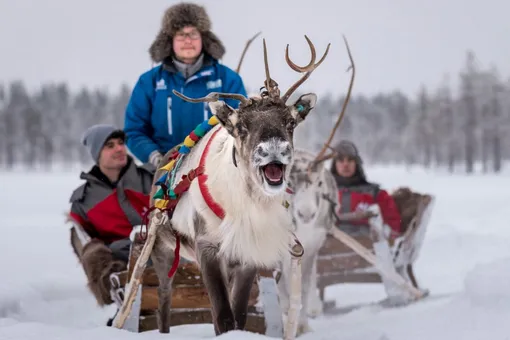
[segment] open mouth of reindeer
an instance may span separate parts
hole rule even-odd
[[[274,161],[264,165],[260,167],[261,172],[264,179],[268,185],[273,186],[279,186],[283,184],[286,165],[285,165],[278,161]]]

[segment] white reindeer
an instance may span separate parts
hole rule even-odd
[[[298,149],[294,153],[295,157],[290,176],[290,184],[294,193],[290,205],[293,218],[294,232],[304,248],[304,254],[302,258],[302,273],[301,290],[302,306],[298,323],[297,333],[301,334],[311,330],[308,321],[308,315],[316,316],[322,312],[322,303],[317,292],[317,268],[316,268],[318,253],[326,238],[328,230],[333,226],[334,220],[332,208],[337,202],[336,183],[331,173],[320,163],[310,170],[310,165],[315,161],[315,155],[307,151]],[[288,308],[290,294],[289,290],[290,284],[289,271],[284,269],[290,267],[290,258],[286,257],[287,261],[283,264],[280,278],[278,282],[280,301],[283,311]]]
[[[298,149],[294,153],[295,157],[290,176],[290,182],[291,188],[294,192],[291,201],[291,211],[293,219],[294,232],[304,248],[304,253],[302,257],[301,294],[301,309],[298,324],[297,335],[311,331],[308,321],[308,316],[317,316],[322,312],[323,307],[317,291],[317,262],[318,254],[326,239],[328,231],[332,228],[336,218],[335,211],[338,205],[338,199],[335,180],[332,174],[324,165],[324,161],[332,157],[331,155],[325,156],[324,154],[336,131],[344,115],[352,90],[355,74],[354,62],[347,42],[344,38],[351,63],[352,74],[348,92],[341,112],[333,128],[327,141],[319,154],[315,156],[310,152]],[[289,303],[291,282],[288,269],[290,265],[290,258],[286,257],[282,265],[278,285],[280,300],[284,311],[288,309]],[[284,312],[283,319],[287,317]]]
[[[290,61],[287,50],[286,60],[290,67],[299,72],[306,72],[282,97],[275,81],[270,78],[265,41],[264,54],[266,73],[265,90],[259,98],[247,98],[238,94],[212,93],[203,98],[192,99],[174,91],[177,97],[193,102],[207,102],[220,124],[214,127],[193,147],[180,164],[175,176],[177,183],[183,178],[190,181],[188,191],[181,196],[170,219],[161,224],[152,235],[150,231],[154,226],[150,223],[146,247],[153,245],[151,258],[159,279],[158,329],[162,333],[169,332],[170,322],[172,278],[168,278],[177,242],[180,242],[180,255],[198,262],[211,303],[214,327],[217,335],[236,329],[245,329],[249,294],[258,268],[274,269],[289,252],[289,245],[293,239],[291,214],[282,203],[289,196],[286,192],[292,163],[294,158],[293,135],[295,127],[303,121],[315,105],[317,97],[312,93],[302,95],[291,105],[285,104],[290,96],[324,60],[329,50],[329,45],[321,59],[315,64],[315,50],[311,41],[305,36],[312,52],[312,60],[307,67],[299,67]],[[220,97],[240,100],[239,109],[234,109],[222,101],[217,101]],[[146,259],[142,251],[141,264]],[[161,171],[155,177],[155,185]],[[169,153],[163,159],[168,159]]]

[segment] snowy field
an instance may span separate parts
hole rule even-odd
[[[376,181],[391,189],[401,185],[407,185],[416,190],[429,192],[436,196],[436,203],[421,254],[415,266],[415,272],[420,285],[431,290],[431,299],[407,307],[384,310],[366,306],[343,316],[324,316],[311,321],[314,332],[303,336],[303,340],[496,340],[510,339],[510,188],[510,172],[495,176],[477,174],[451,176],[445,172],[407,171],[401,167],[367,168],[370,180]],[[64,224],[64,212],[69,208],[68,199],[72,191],[79,183],[79,170],[72,171],[18,173],[0,172],[0,339],[18,340],[79,339],[164,339],[180,340],[214,338],[212,325],[173,327],[171,335],[161,335],[157,331],[135,334],[106,327],[106,320],[115,313],[113,306],[103,309],[96,307],[94,299],[87,289],[84,273],[73,253],[69,241],[69,227]],[[326,290],[326,299],[336,299],[338,307],[365,302],[374,302],[384,297],[383,286],[369,284],[335,286]],[[218,339],[270,339],[263,336],[236,331]]]

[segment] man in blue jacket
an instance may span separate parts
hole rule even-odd
[[[126,110],[124,130],[127,136],[127,145],[131,152],[143,163],[149,162],[157,166],[163,155],[182,141],[199,124],[212,116],[207,103],[189,103],[171,93],[174,89],[189,97],[202,97],[211,92],[239,93],[246,96],[246,91],[241,77],[234,71],[217,61],[225,54],[225,48],[216,35],[211,32],[211,22],[204,8],[191,3],[180,3],[167,9],[163,18],[161,28],[149,50],[153,62],[161,64],[142,74],[136,83]],[[224,100],[231,106],[237,109],[239,102],[235,100]]]

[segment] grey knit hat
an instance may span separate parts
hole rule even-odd
[[[363,161],[355,144],[348,140],[340,140],[337,145],[333,148],[336,154],[335,156],[335,160],[344,157],[352,157],[355,161],[357,170],[356,171],[361,179],[366,182],[366,177],[363,166]],[[339,176],[336,170],[335,162],[332,162],[331,167],[331,171],[335,176]]]
[[[356,159],[357,163],[362,164],[362,160],[360,156],[357,148],[354,143],[348,140],[341,140],[334,148],[335,151],[337,155],[337,157],[346,157],[344,156],[351,157],[355,159]]]
[[[120,129],[114,126],[106,124],[98,124],[90,127],[85,131],[82,137],[82,143],[89,151],[94,161],[94,162],[98,163],[100,153],[103,147],[108,140],[112,138],[120,138],[125,141],[125,133]]]

